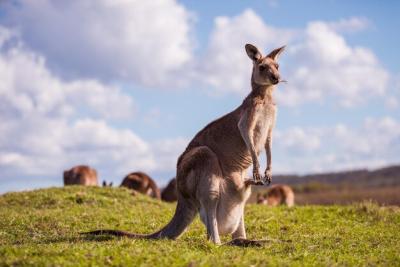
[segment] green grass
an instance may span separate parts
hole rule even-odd
[[[224,246],[217,247],[206,240],[204,227],[197,218],[187,231],[178,241],[164,240],[152,241],[99,237],[85,238],[77,233],[102,228],[111,228],[127,230],[139,233],[149,233],[159,228],[169,221],[174,210],[174,205],[153,200],[145,196],[131,196],[128,190],[118,188],[68,187],[66,188],[53,188],[28,192],[10,193],[0,196],[0,266],[18,266],[23,265],[46,266],[94,266],[98,265],[131,266],[141,265],[148,266],[239,266],[262,265],[298,266],[311,265],[321,266],[350,265],[369,265],[400,266],[400,208],[380,207],[370,203],[357,204],[349,206],[306,206],[291,208],[271,208],[264,206],[250,205],[246,206],[246,227],[249,238],[270,240],[263,248],[244,248]],[[228,241],[230,237],[224,237],[224,241]]]

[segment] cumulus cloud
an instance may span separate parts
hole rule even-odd
[[[2,23],[19,30],[24,41],[32,48],[45,56],[51,68],[56,70],[65,77],[82,78],[93,77],[108,81],[113,80],[125,80],[132,81],[149,86],[162,85],[171,80],[175,73],[185,67],[192,55],[193,42],[191,34],[192,15],[181,5],[174,0],[136,1],[111,1],[107,0],[93,1],[63,1],[44,0],[40,1],[21,1],[2,3],[4,13],[1,18]]]
[[[325,127],[310,127],[306,128],[296,127],[290,128],[283,131],[277,131],[274,140],[273,150],[279,155],[276,164],[275,170],[278,172],[308,172],[331,171],[344,169],[361,168],[374,168],[398,162],[400,159],[399,153],[400,149],[400,122],[391,117],[384,117],[380,118],[366,118],[361,126],[357,127],[351,127],[341,124]]]
[[[153,151],[153,147],[131,130],[113,126],[113,121],[134,116],[135,106],[131,97],[123,92],[119,87],[106,84],[94,79],[78,79],[65,81],[48,69],[45,59],[27,48],[14,31],[0,27],[0,87],[0,121],[0,178],[5,179],[22,179],[35,176],[48,177],[60,183],[62,170],[77,164],[89,164],[99,169],[103,178],[118,180],[128,172],[139,169],[149,171],[160,169],[174,169],[173,158],[166,160],[174,155],[175,161],[181,146],[175,145],[173,139],[159,143],[160,158]],[[176,144],[182,144],[181,139]],[[36,184],[35,180],[29,183]]]
[[[322,101],[328,98],[332,98],[337,99],[343,106],[350,106],[362,103],[374,96],[383,96],[386,90],[389,78],[389,74],[381,65],[379,61],[372,51],[363,47],[351,47],[341,35],[336,32],[326,22],[313,22],[308,24],[302,41],[293,44],[288,56],[291,57],[292,62],[287,65],[289,72],[290,81],[287,86],[283,86],[282,90],[278,90],[278,98],[283,104],[294,105],[309,101]]]
[[[180,137],[175,138],[168,138],[161,140],[157,140],[151,144],[151,148],[155,155],[157,155],[156,163],[158,171],[167,171],[174,170],[175,165],[176,167],[177,160],[181,153],[184,151],[190,140]]]
[[[24,47],[24,44],[17,40],[14,34],[10,34],[10,30],[0,26],[0,39],[4,39],[0,47],[1,51],[0,56],[0,77],[2,81],[0,88],[1,104],[3,111],[1,115],[9,114],[13,116],[36,113],[47,116],[54,115],[70,115],[80,109],[88,108],[93,114],[113,118],[124,118],[127,116],[133,116],[135,108],[131,98],[115,87],[103,84],[95,80],[75,80],[71,82],[67,82],[55,76],[47,67],[45,63],[45,59]]]
[[[307,131],[299,127],[294,127],[287,131],[282,132],[278,130],[274,133],[275,139],[279,140],[279,144],[282,148],[291,153],[295,152],[299,154],[310,152],[312,152],[319,148],[321,144],[320,136],[316,132],[311,130]]]
[[[385,107],[392,110],[398,109],[400,106],[400,74],[398,74],[393,76],[390,82],[390,86],[388,92],[387,96],[386,94]]]
[[[345,19],[341,19],[337,21],[328,23],[327,25],[332,28],[332,30],[338,31],[341,32],[348,32],[350,33],[364,30],[368,28],[371,24],[371,23],[367,18],[363,17],[352,17]]]

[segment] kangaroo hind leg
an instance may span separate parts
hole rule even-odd
[[[217,214],[217,210],[220,192],[220,185],[222,174],[218,159],[214,152],[205,146],[201,146],[192,149],[181,159],[178,167],[180,174],[187,174],[177,178],[178,188],[183,194],[194,195],[200,206],[200,212],[201,218],[207,229],[207,238],[216,244],[221,244],[218,229]]]

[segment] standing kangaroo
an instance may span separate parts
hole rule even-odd
[[[271,153],[272,131],[275,124],[277,108],[272,96],[275,87],[280,81],[277,60],[285,47],[275,49],[264,58],[256,47],[247,43],[245,47],[248,56],[253,62],[251,81],[252,90],[239,107],[222,117],[210,123],[194,137],[178,160],[177,165],[177,185],[178,201],[175,213],[170,222],[160,230],[152,234],[146,235],[135,234],[117,230],[99,230],[90,232],[86,234],[109,234],[134,238],[160,239],[164,238],[175,239],[180,236],[193,220],[198,212],[207,229],[207,238],[217,244],[221,244],[220,235],[232,234],[231,245],[258,245],[257,241],[247,240],[244,223],[244,206],[250,194],[252,184],[259,184],[270,183],[272,176]],[[258,154],[265,148],[267,158],[267,167],[262,178],[259,172]],[[251,164],[253,165],[253,180],[246,180],[246,171]]]

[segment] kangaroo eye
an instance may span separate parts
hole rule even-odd
[[[263,65],[261,65],[260,67],[259,65],[259,70],[262,71],[263,71],[267,68]]]
[[[275,64],[276,69],[279,69],[279,64]]]

